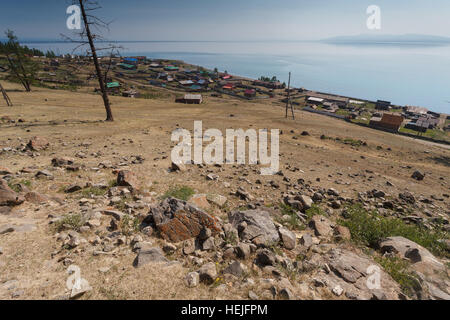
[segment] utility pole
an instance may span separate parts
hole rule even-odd
[[[289,72],[288,90],[286,106],[285,118],[289,117],[288,116],[288,111],[289,107],[291,108],[292,116],[293,120],[295,120],[294,110],[293,105],[290,98],[290,88],[291,76],[291,72]]]

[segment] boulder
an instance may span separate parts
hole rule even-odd
[[[419,171],[415,171],[412,175],[411,177],[416,180],[418,181],[422,181],[424,179],[425,175],[424,173],[423,175],[423,173]]]
[[[256,264],[262,267],[269,266],[274,266],[276,263],[276,258],[275,254],[271,251],[267,249],[259,249],[256,254],[257,254],[256,259]]]
[[[136,268],[138,268],[151,263],[166,263],[170,261],[165,257],[160,248],[153,247],[155,248],[144,248],[140,250],[133,264]]]
[[[227,200],[228,199],[224,196],[216,194],[208,194],[207,196],[207,200],[215,205],[219,206],[217,207],[222,207],[226,204]]]
[[[233,261],[229,266],[224,269],[223,273],[226,274],[231,274],[237,277],[241,277],[243,274],[248,269],[243,264],[238,261]]]
[[[251,249],[249,244],[244,243],[240,242],[236,247],[235,250],[237,257],[238,257],[245,260],[246,259],[249,257],[251,253]]]
[[[191,272],[187,274],[184,280],[187,287],[192,288],[198,286],[200,280],[198,272]]]
[[[210,229],[213,236],[221,231],[218,220],[214,217],[205,212],[193,205],[181,200],[173,198],[166,199],[158,205],[151,208],[148,216],[145,218],[144,223],[149,224],[158,230],[162,238],[168,241],[174,242],[178,242],[193,238],[197,238],[203,229],[206,228]]]
[[[171,166],[171,170],[174,171],[184,172],[188,169],[186,167],[183,163],[180,163],[172,162]]]
[[[309,196],[305,195],[301,195],[300,198],[300,200],[303,205],[303,209],[306,210],[310,209],[312,207],[313,203],[313,201]]]
[[[46,196],[39,193],[35,192],[32,191],[25,194],[25,197],[26,201],[36,204],[44,203],[49,201],[49,198]]]
[[[198,271],[200,282],[207,284],[212,284],[216,280],[217,274],[216,266],[213,262],[205,264]]]
[[[404,192],[399,194],[399,199],[400,199],[408,203],[413,204],[417,201],[416,200],[413,194],[409,192]]]
[[[295,248],[296,246],[296,234],[284,228],[280,228],[279,231],[279,232],[285,248],[289,250],[291,250]]]
[[[234,228],[238,229],[240,239],[243,240],[256,241],[261,244],[269,244],[278,242],[280,239],[277,228],[275,226],[268,212],[260,209],[255,210],[237,211],[229,213],[229,220]],[[238,227],[245,222],[246,226],[245,228],[240,228]]]
[[[416,243],[410,240],[399,236],[394,237],[390,237],[380,242],[379,246],[382,253],[386,253],[386,252],[395,254],[400,257],[407,259],[415,265],[414,269],[423,273],[429,273],[435,271],[446,271],[445,265],[441,262],[432,254],[428,250]]]
[[[330,271],[327,273],[320,273],[316,276],[315,281],[326,285],[332,293],[338,296],[345,292],[346,296],[355,299],[368,300],[373,298],[374,294],[379,297],[384,297],[390,300],[397,300],[403,295],[399,285],[374,261],[363,253],[356,253],[346,249],[340,248],[336,248],[324,255],[316,254],[310,260],[315,260],[318,265],[327,265]],[[373,281],[379,276],[379,281]]]
[[[122,170],[118,172],[117,181],[117,185],[120,186],[129,187],[133,190],[135,190],[139,188],[139,182],[137,177],[132,171],[128,170]]]
[[[196,194],[189,199],[189,202],[202,209],[204,209],[206,210],[210,208],[210,205],[205,194]]]
[[[309,224],[310,227],[315,231],[315,235],[318,236],[329,236],[332,232],[331,221],[327,218],[321,215],[315,215],[317,216],[313,216]]]
[[[334,230],[334,233],[337,238],[343,240],[349,240],[351,239],[351,235],[350,231],[347,227],[338,225]]]
[[[0,180],[0,206],[14,206],[22,204],[25,200],[26,199],[22,196],[18,194],[10,188],[5,180],[1,179]]]

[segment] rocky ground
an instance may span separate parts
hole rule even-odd
[[[449,195],[450,151],[445,147],[373,130],[317,115],[299,112],[295,121],[285,119],[280,105],[207,97],[204,104],[197,106],[175,104],[168,100],[143,100],[112,97],[115,123],[104,123],[100,97],[95,95],[38,89],[31,93],[22,93],[17,85],[5,83],[15,107],[0,107],[0,256],[0,299],[449,299]],[[260,176],[260,166],[228,165],[172,165],[170,133],[177,128],[192,130],[194,120],[203,120],[203,128],[280,129],[280,172],[273,176]]]

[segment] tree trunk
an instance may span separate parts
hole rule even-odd
[[[96,71],[104,104],[106,111],[107,116],[106,121],[114,121],[113,115],[112,113],[110,104],[104,80],[102,76],[100,65],[99,66],[96,50],[90,29],[88,21],[83,2],[83,0],[79,0],[79,2],[85,26],[86,34],[87,38],[88,38]]]
[[[1,91],[4,98],[7,104],[7,106],[11,106],[12,107],[13,105],[10,99],[5,90],[1,84],[0,82],[0,91]]]

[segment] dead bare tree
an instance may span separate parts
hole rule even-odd
[[[100,31],[100,29],[109,29],[109,24],[98,17],[89,13],[102,8],[97,1],[91,0],[72,0],[72,4],[80,7],[82,17],[84,24],[82,30],[78,35],[81,40],[74,40],[69,37],[62,35],[64,37],[72,42],[80,44],[73,50],[73,52],[82,47],[88,45],[91,50],[86,53],[92,58],[101,92],[107,116],[105,121],[114,121],[111,106],[108,95],[106,83],[106,75],[109,71],[109,68],[104,76],[98,59],[98,52],[104,50],[112,50],[120,48],[119,46],[111,45],[101,48],[97,48],[95,44],[96,41],[103,40],[100,34],[93,33],[92,30],[94,28]]]
[[[7,106],[13,106],[13,105],[10,99],[5,90],[1,84],[0,82],[0,91],[1,91],[4,98],[7,104]]]
[[[111,71],[113,63],[113,59],[115,56],[115,51],[119,54],[118,50],[112,49],[109,56],[109,60],[108,64],[104,73],[104,82],[107,83],[108,81],[108,73]]]

